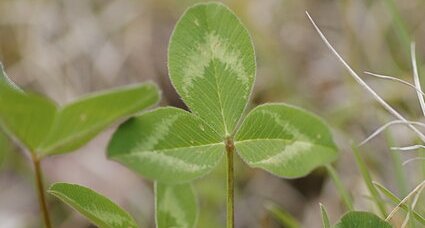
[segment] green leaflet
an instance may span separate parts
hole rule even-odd
[[[121,119],[148,107],[156,103],[159,98],[159,94],[155,85],[151,83],[134,85],[92,94],[78,100],[59,109],[52,127],[47,137],[43,143],[38,149],[42,154],[51,154],[62,153],[74,150],[85,144],[95,136],[118,119]]]
[[[0,125],[5,131],[7,133],[12,135],[31,152],[34,153],[39,145],[42,143],[51,128],[57,108],[53,102],[43,97],[34,94],[21,92],[12,87],[7,84],[0,83]]]
[[[103,195],[101,195],[90,189],[76,184],[60,183],[55,183],[49,188],[48,192],[63,201],[83,215],[94,224],[102,228],[136,228],[137,225],[132,217],[125,211]]]
[[[289,178],[293,178],[303,176],[307,174],[313,169],[321,165],[329,163],[336,159],[337,155],[337,151],[330,132],[327,126],[317,117],[298,108],[282,104],[265,104],[257,107],[248,114],[236,136],[235,146],[239,154],[250,166],[262,168],[276,175]]]
[[[44,97],[35,94],[23,92],[12,83],[3,72],[0,76],[0,124],[3,129],[17,139],[21,143],[32,153],[41,156],[69,152],[78,148],[86,143],[100,132],[117,120],[128,116],[156,103],[159,98],[159,93],[155,85],[150,83],[120,88],[90,95],[62,107],[58,107],[53,101]]]
[[[219,163],[224,151],[224,144],[222,138],[206,124],[202,120],[190,113],[176,108],[166,107],[147,112],[133,118],[122,124],[113,136],[108,148],[108,157],[124,164],[143,176],[163,182],[179,182],[188,181],[203,175],[209,172]]]
[[[255,59],[253,45],[248,32],[234,14],[224,5],[217,3],[208,3],[204,4],[197,4],[186,11],[177,24],[172,35],[169,46],[168,63],[170,77],[173,84],[179,94],[194,114],[206,121],[222,136],[228,136],[234,132],[236,125],[242,114],[248,101],[252,88],[255,76]]]
[[[339,223],[335,225],[335,228],[391,228],[392,226],[387,222],[383,220],[374,214],[367,212],[355,211],[351,211],[344,215],[341,219]]]
[[[194,228],[196,224],[198,213],[198,207],[197,202],[193,188],[190,184],[173,185],[169,185],[156,182],[155,184],[156,226],[158,228],[167,228],[171,227],[176,228]]]

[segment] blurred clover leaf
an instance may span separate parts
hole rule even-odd
[[[251,94],[255,77],[256,67],[254,49],[249,33],[234,13],[221,3],[201,3],[189,8],[179,20],[171,37],[168,53],[168,65],[170,78],[174,87],[192,112],[170,107],[160,108],[142,114],[129,120],[120,126],[113,136],[108,147],[108,157],[125,165],[143,176],[162,183],[173,184],[187,182],[208,174],[218,163],[226,152],[228,160],[228,192],[231,196],[228,200],[228,227],[233,227],[233,155],[235,151],[249,166],[260,168],[281,177],[294,178],[304,176],[317,167],[334,161],[338,154],[329,129],[320,118],[299,108],[283,104],[267,104],[258,106],[249,113],[245,119],[242,118]]]
[[[61,107],[56,104],[51,100],[42,96],[20,90],[7,76],[3,69],[0,73],[0,124],[3,129],[15,138],[34,156],[41,158],[48,155],[70,152],[79,148],[117,120],[128,116],[156,103],[159,98],[159,93],[155,85],[150,83],[129,86],[103,92],[95,93],[81,98],[76,101]]]
[[[7,134],[15,139],[24,148],[30,152],[33,164],[40,207],[46,228],[52,227],[45,197],[42,176],[41,161],[45,156],[70,152],[79,148],[85,144],[106,128],[118,120],[129,116],[156,103],[159,99],[159,92],[156,86],[151,83],[134,85],[88,95],[64,106],[59,106],[49,99],[34,93],[22,91],[9,79],[0,63],[0,126]]]
[[[338,228],[390,228],[393,226],[387,222],[383,220],[376,215],[372,213],[359,211],[352,211],[347,213],[341,218],[341,220],[333,227]]]
[[[190,184],[171,185],[155,182],[155,191],[156,219],[157,227],[196,227],[196,223],[198,212],[198,207],[197,202],[193,188]]]
[[[138,227],[134,219],[124,210],[102,195],[86,187],[74,184],[64,183],[55,183],[49,188],[48,192],[53,195],[79,212],[94,224],[102,228],[136,228]]]

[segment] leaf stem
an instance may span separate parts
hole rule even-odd
[[[227,137],[225,142],[226,146],[227,162],[227,228],[234,228],[234,164],[233,160],[235,148],[234,145],[233,140],[231,137]]]
[[[42,179],[42,170],[40,164],[40,159],[34,155],[32,157],[33,166],[34,165],[36,184],[38,196],[40,208],[41,211],[43,216],[44,222],[46,228],[52,228],[51,224],[45,196],[44,191],[44,187]]]

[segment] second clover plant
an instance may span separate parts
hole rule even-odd
[[[234,227],[233,172],[233,157],[236,152],[250,167],[260,168],[280,177],[295,178],[306,175],[315,168],[329,163],[335,160],[338,154],[329,129],[320,118],[299,108],[281,103],[264,104],[252,109],[245,118],[244,112],[249,101],[255,79],[256,66],[254,49],[249,33],[234,13],[220,3],[196,4],[188,9],[177,23],[170,41],[168,55],[168,65],[170,78],[175,89],[189,108],[191,112],[171,107],[163,107],[142,114],[129,120],[120,126],[112,138],[108,148],[108,157],[120,162],[145,177],[157,181],[156,190],[157,225],[163,227],[195,227],[196,205],[190,185],[183,184],[205,175],[215,168],[224,155],[227,160],[227,227]],[[177,206],[173,211],[170,205]],[[183,200],[184,196],[191,200]],[[180,200],[182,204],[174,203]],[[174,211],[181,210],[181,214]]]

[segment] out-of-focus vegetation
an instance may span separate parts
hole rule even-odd
[[[353,196],[355,208],[359,210],[375,210],[365,183],[356,165],[350,145],[361,141],[377,128],[392,118],[375,103],[347,74],[325,47],[309,23],[304,12],[308,10],[338,50],[358,72],[367,71],[396,76],[412,82],[409,46],[410,41],[416,41],[419,71],[423,83],[425,64],[425,27],[424,18],[425,2],[421,0],[365,0],[315,1],[264,0],[260,1],[229,0],[224,2],[240,17],[252,35],[256,51],[258,68],[253,104],[277,101],[294,104],[314,111],[331,124],[342,155],[337,164],[337,171]],[[200,1],[148,0],[144,1],[122,0],[79,0],[73,1],[59,0],[1,0],[0,5],[0,58],[12,79],[23,88],[40,92],[63,104],[89,92],[152,79],[162,87],[165,104],[184,107],[168,80],[166,61],[168,40],[177,19],[188,6]],[[321,223],[319,201],[325,205],[332,224],[335,224],[345,209],[324,169],[319,169],[304,178],[289,181],[280,179],[259,170],[250,169],[236,158],[236,223],[238,227],[279,227],[278,218],[263,206],[265,202],[272,201],[288,214],[298,220],[302,227],[315,227]],[[117,202],[130,212],[140,225],[148,227],[153,225],[153,187],[149,183],[117,164],[106,160],[104,152],[112,131],[108,131],[74,154],[48,158],[43,163],[47,182],[62,181],[88,185]],[[384,134],[379,136],[359,150],[373,180],[383,184],[401,199],[425,177],[425,164],[419,160],[402,166],[400,162],[418,156],[417,152],[390,151],[389,147],[416,144],[416,137],[404,126],[393,126]],[[24,227],[39,223],[37,200],[33,190],[31,166],[20,150],[4,150],[0,134],[0,220],[5,227]],[[201,205],[199,227],[221,227],[225,219],[225,170],[223,162],[208,178],[195,182]],[[363,75],[368,83],[383,97],[410,120],[424,121],[414,92],[408,87]],[[87,221],[50,197],[50,206],[54,214],[54,223],[64,227],[88,227]],[[425,208],[422,196],[416,210],[424,212]],[[400,213],[395,220],[402,224],[404,214]],[[1,163],[4,152],[6,160]]]

